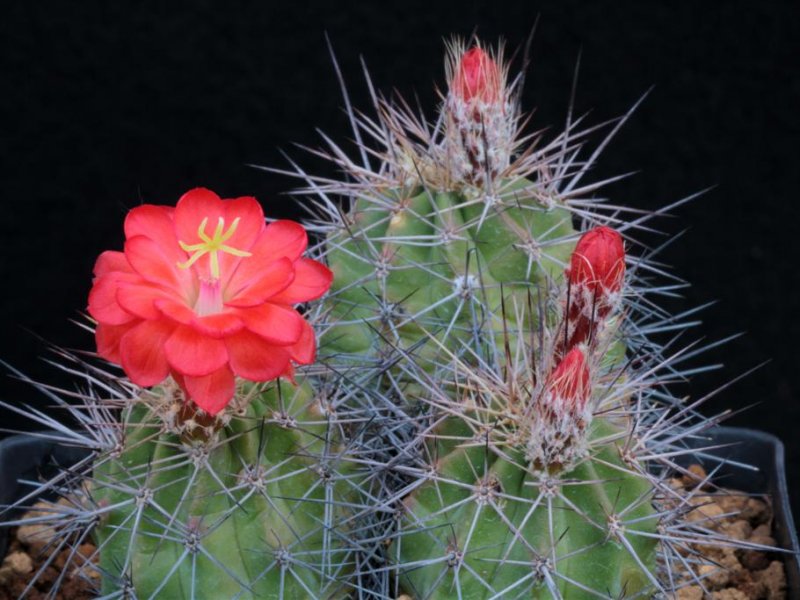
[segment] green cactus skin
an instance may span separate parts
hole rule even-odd
[[[624,598],[644,596],[652,589],[651,578],[655,572],[656,540],[651,536],[657,521],[651,504],[652,486],[645,478],[622,474],[626,469],[620,458],[619,442],[602,444],[590,457],[569,471],[541,476],[529,469],[523,456],[510,453],[500,457],[480,447],[460,448],[439,441],[437,450],[442,453],[435,475],[406,500],[406,511],[417,530],[398,539],[398,562],[405,566],[403,582],[412,597],[431,599],[459,598],[477,600],[512,597],[547,599],[580,600],[601,597]],[[613,534],[612,515],[623,515],[625,547]],[[607,423],[595,424],[592,438],[613,436],[614,428]],[[546,583],[549,578],[558,595]]]
[[[95,467],[93,488],[102,515],[95,530],[104,576],[104,592],[112,593],[126,578],[139,598],[334,598],[337,586],[328,579],[343,577],[343,553],[338,550],[328,528],[333,499],[324,472],[325,466],[316,456],[332,454],[329,447],[325,453],[326,426],[306,385],[296,388],[283,382],[252,398],[242,416],[232,418],[211,441],[182,440],[174,433],[164,433],[160,420],[145,403],[132,406],[128,415],[124,451]]]
[[[326,257],[335,277],[330,299],[330,326],[322,341],[320,350],[359,362],[380,356],[380,349],[387,344],[405,349],[434,334],[453,349],[479,329],[501,331],[501,322],[493,316],[499,314],[503,298],[517,297],[521,306],[526,304],[529,291],[559,278],[574,246],[575,236],[570,212],[562,206],[545,207],[533,193],[534,183],[521,179],[501,185],[494,198],[495,205],[487,209],[483,195],[470,200],[461,192],[434,192],[424,189],[388,192],[384,197],[356,199],[346,227],[328,236]],[[436,353],[435,344],[427,344],[429,358]],[[426,351],[416,353],[420,361],[425,359]]]

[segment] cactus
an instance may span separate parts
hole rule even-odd
[[[654,340],[661,333],[690,327],[689,314],[670,316],[653,299],[683,284],[650,285],[650,273],[664,273],[648,255],[625,254],[624,244],[639,249],[629,235],[659,213],[624,221],[625,210],[591,197],[607,181],[581,183],[602,150],[631,113],[612,123],[610,133],[586,159],[582,154],[588,133],[570,114],[565,131],[549,141],[522,133],[518,106],[520,78],[510,80],[501,52],[454,42],[447,60],[448,87],[438,120],[412,114],[406,104],[375,97],[376,119],[350,115],[361,156],[355,160],[328,138],[328,158],[349,175],[344,182],[317,179],[297,169],[320,212],[314,225],[326,238],[322,252],[335,275],[331,292],[318,307],[322,328],[321,357],[349,378],[353,389],[339,411],[369,425],[354,436],[352,447],[365,482],[362,527],[356,530],[359,589],[371,591],[365,597],[460,598],[581,598],[669,596],[688,582],[705,585],[684,557],[691,542],[734,544],[699,532],[676,507],[692,503],[669,483],[693,438],[722,418],[704,419],[668,392],[665,383],[685,376],[680,364],[699,349],[670,350]],[[343,214],[331,199],[338,195],[351,201]]]
[[[199,411],[193,414],[177,386],[160,386],[124,411],[122,442],[117,455],[97,457],[90,489],[98,519],[95,530],[105,594],[127,587],[133,588],[139,598],[234,598],[324,597],[346,567],[346,556],[331,533],[330,503],[336,500],[334,482],[336,448],[326,442],[327,424],[308,387],[274,383],[263,389],[240,390],[229,409],[213,418]]]
[[[5,405],[52,429],[52,440],[88,449],[88,457],[42,484],[18,504],[47,491],[66,498],[32,520],[55,530],[54,546],[76,548],[90,536],[98,547],[82,569],[100,574],[102,597],[139,598],[468,598],[562,599],[671,597],[684,585],[704,586],[712,561],[697,553],[696,546],[759,547],[717,535],[692,518],[693,492],[674,488],[670,478],[685,471],[681,458],[696,451],[689,443],[725,415],[705,419],[669,391],[668,384],[693,372],[681,365],[704,348],[658,344],[658,335],[689,328],[694,311],[672,317],[653,300],[683,284],[651,285],[650,275],[664,272],[630,235],[658,213],[624,221],[625,210],[592,197],[605,182],[581,183],[601,151],[629,115],[610,123],[610,133],[586,159],[582,153],[593,128],[569,116],[565,130],[551,139],[525,133],[519,105],[521,77],[511,78],[501,50],[455,42],[450,45],[441,115],[432,123],[401,104],[375,97],[377,118],[357,114],[347,103],[360,160],[353,160],[331,139],[325,155],[348,174],[344,182],[315,177],[296,167],[316,212],[306,227],[320,236],[312,258],[302,258],[308,240],[301,226],[283,221],[265,225],[261,208],[250,197],[223,201],[207,190],[192,190],[173,209],[148,205],[132,210],[126,221],[126,251],[101,254],[89,303],[100,358],[123,367],[125,378],[62,351],[63,367],[88,385],[74,407],[45,385],[38,386],[82,424],[77,433],[38,411]],[[336,197],[350,201],[343,212]]]
[[[335,275],[330,306],[332,324],[323,339],[322,350],[342,358],[351,355],[356,364],[367,356],[378,356],[387,344],[409,350],[433,333],[454,349],[460,340],[473,339],[477,329],[503,332],[498,316],[503,298],[524,299],[530,290],[558,277],[570,255],[576,235],[567,205],[552,202],[551,189],[540,180],[547,175],[538,169],[545,155],[550,163],[567,150],[558,141],[511,164],[509,160],[518,145],[515,134],[519,124],[515,88],[506,84],[506,68],[478,46],[460,58],[454,54],[449,67],[454,82],[446,103],[446,128],[442,143],[413,144],[410,140],[398,140],[385,150],[393,155],[389,172],[375,175],[386,184],[360,180],[351,192],[355,202],[342,224],[328,235],[326,258]],[[431,359],[437,354],[435,344],[427,343],[428,352],[417,351],[418,360]]]
[[[579,240],[566,278],[569,290],[561,322],[551,333],[544,322],[526,342],[521,335],[504,370],[485,360],[477,370],[460,361],[450,372],[437,374],[436,379],[445,383],[443,390],[426,399],[439,417],[429,436],[428,453],[437,458],[421,476],[422,484],[405,500],[406,518],[398,544],[398,562],[411,566],[403,576],[416,596],[431,598],[463,597],[488,598],[504,594],[538,598],[582,598],[604,593],[614,597],[645,595],[660,587],[656,575],[656,530],[655,489],[640,459],[626,447],[636,429],[636,416],[631,398],[637,387],[623,380],[626,374],[619,360],[608,360],[617,335],[613,299],[621,290],[624,261],[621,239],[613,230],[601,227],[589,231]]]
[[[304,374],[295,374],[294,365],[312,363],[315,351],[313,330],[292,305],[323,294],[331,282],[326,267],[302,256],[308,242],[302,226],[283,220],[266,225],[260,206],[252,197],[224,201],[208,190],[197,189],[185,194],[174,208],[144,204],[132,210],[125,221],[125,252],[105,252],[98,259],[89,303],[100,357],[122,365],[129,379],[119,379],[94,367],[84,376],[96,393],[82,397],[88,413],[79,420],[87,431],[69,435],[71,442],[92,450],[89,461],[46,486],[70,500],[69,509],[56,505],[49,519],[58,530],[65,522],[63,544],[81,524],[83,540],[89,532],[97,547],[93,557],[104,595],[145,598],[251,598],[334,597],[349,567],[348,550],[335,530],[333,509],[346,495],[340,468],[341,436],[329,417],[326,404]]]

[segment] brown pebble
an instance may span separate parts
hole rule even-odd
[[[713,524],[712,521],[719,518],[724,512],[721,507],[717,504],[711,496],[699,496],[691,501],[697,508],[689,513],[686,518],[692,522],[703,521],[705,526],[707,527]]]
[[[55,558],[51,564],[56,568],[60,570],[63,570],[67,562],[70,557],[70,551],[66,550],[59,553]]]
[[[26,574],[31,572],[33,568],[33,562],[31,558],[27,553],[19,552],[14,552],[14,553],[7,555],[3,562],[4,566],[8,565],[17,573],[22,574]]]
[[[748,550],[741,552],[741,562],[744,566],[746,568],[752,571],[759,571],[767,568],[770,562],[768,556],[762,552],[751,550]]]
[[[690,586],[681,588],[677,591],[676,600],[703,600],[703,591],[701,587],[697,585]]]
[[[767,591],[766,600],[781,600],[785,599],[786,579],[783,562],[775,560],[771,562],[767,568],[756,574],[759,581],[763,584]]]
[[[721,524],[720,531],[727,536],[735,540],[747,540],[752,535],[753,529],[748,521],[742,519],[732,522],[728,522]]]
[[[722,557],[720,561],[721,565],[728,570],[732,577],[735,577],[741,574],[745,569],[741,563],[735,548],[726,547],[722,549]]]
[[[686,489],[692,489],[706,480],[707,474],[703,467],[697,464],[694,464],[688,467],[687,472],[683,474],[681,480]]]
[[[753,498],[748,498],[747,502],[742,512],[741,517],[750,521],[754,525],[758,525],[764,523],[768,520],[770,512],[768,506],[764,501]]]
[[[766,594],[766,589],[762,582],[753,579],[753,572],[743,568],[742,571],[735,576],[731,578],[730,586],[741,591],[752,600],[762,600]]]
[[[717,549],[715,561],[718,563],[715,565],[710,564],[701,566],[698,570],[699,574],[706,577],[707,585],[710,589],[720,589],[726,587],[730,582],[732,577],[738,576],[742,570],[742,566],[733,548],[722,547]]]
[[[751,570],[758,571],[766,568],[771,563],[766,552],[758,550],[744,550],[739,553],[741,562],[745,567]],[[747,540],[749,543],[772,547],[776,547],[776,541],[768,535],[758,535],[754,534]]]
[[[74,505],[67,498],[60,498],[56,503],[46,502],[38,502],[24,514],[23,519],[29,519],[44,518],[42,521],[19,526],[16,531],[16,539],[34,552],[38,552],[47,546],[53,538],[55,534],[53,523],[59,519],[59,512]]]
[[[682,555],[690,557],[693,551],[706,559],[706,564],[693,569],[695,577],[702,577],[702,585],[697,585],[691,574],[679,568],[676,581],[685,587],[677,589],[671,599],[676,600],[787,600],[784,567],[781,561],[771,561],[771,553],[758,550],[748,550],[720,545],[694,543]],[[672,505],[693,509],[687,515],[687,520],[729,539],[733,542],[745,542],[774,547],[775,542],[771,535],[772,519],[771,506],[764,500],[716,489],[713,493],[700,493],[686,498],[687,506],[675,501]],[[679,488],[690,489],[690,482],[685,474],[680,480],[670,480],[671,485],[681,493]],[[670,505],[672,501],[668,499],[665,504]]]
[[[668,484],[669,487],[674,490],[680,490],[684,488],[683,480],[680,478],[670,478]]]
[[[17,551],[7,554],[0,567],[0,587],[16,579],[20,579],[20,576],[30,573],[33,569],[33,562],[31,558],[27,553]]]
[[[31,549],[32,551],[37,552],[44,548],[49,542],[52,536],[52,529],[46,524],[35,523],[21,526],[17,530],[17,539],[24,545]]]
[[[78,553],[85,558],[91,558],[96,551],[96,546],[91,543],[85,543],[80,545],[78,549]]]
[[[76,570],[93,579],[101,579],[101,574],[93,567],[93,563],[86,561],[96,558],[96,548],[94,544],[86,543],[80,546],[74,563]]]
[[[87,600],[97,597],[97,590],[100,576],[92,564],[87,564],[78,572],[82,562],[81,556],[95,558],[96,547],[89,542],[79,547],[72,566],[67,573],[52,564],[44,569],[44,564],[48,557],[46,553],[29,551],[29,547],[21,542],[17,534],[19,527],[12,528],[7,556],[0,566],[0,600],[16,600],[24,594],[25,600]],[[38,577],[32,588],[26,590],[34,571]],[[53,585],[60,579],[58,592],[52,592]],[[69,554],[70,550],[64,550],[61,555]]]
[[[747,505],[749,498],[746,496],[735,494],[722,493],[715,499],[726,514],[734,514],[743,512]],[[740,518],[745,518],[742,514]]]
[[[712,592],[711,597],[712,600],[751,600],[744,592],[732,588],[728,588],[728,589]]]
[[[750,538],[757,537],[769,537],[771,534],[771,527],[766,523],[758,526],[754,528],[751,534]]]
[[[724,549],[718,546],[706,545],[696,545],[695,548],[704,558],[710,561],[716,562],[720,562],[724,555]]]
[[[698,569],[698,573],[706,587],[712,590],[717,590],[726,586],[730,579],[730,572],[721,566],[707,564],[705,565],[701,565]]]

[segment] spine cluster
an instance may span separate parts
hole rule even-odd
[[[515,120],[513,114],[515,107],[512,96],[506,84],[506,73],[494,58],[478,45],[457,56],[455,52],[450,67],[450,90],[446,102],[446,151],[451,173],[451,181],[456,185],[467,185],[480,189],[491,186],[492,182],[510,166]]]

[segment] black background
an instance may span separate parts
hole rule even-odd
[[[331,168],[291,144],[319,145],[318,127],[344,143],[350,134],[324,35],[329,33],[357,107],[369,105],[358,58],[364,56],[377,88],[417,99],[433,115],[437,101],[433,86],[443,84],[443,40],[453,34],[469,35],[475,29],[487,42],[505,37],[511,50],[521,47],[539,15],[524,99],[526,109],[536,108],[534,127],[563,125],[577,55],[582,51],[576,108],[595,122],[621,114],[652,85],[656,87],[604,155],[594,177],[638,170],[636,175],[605,190],[618,203],[651,210],[708,186],[717,186],[658,225],[671,234],[689,229],[663,258],[693,284],[676,310],[718,299],[694,335],[713,341],[741,331],[746,335],[712,352],[704,362],[725,362],[725,368],[700,377],[677,391],[698,397],[767,359],[772,361],[707,404],[706,413],[755,404],[730,422],[777,433],[787,443],[789,476],[796,508],[800,499],[800,361],[798,357],[798,263],[800,80],[798,53],[800,3],[794,2],[624,2],[496,2],[327,4],[208,1],[139,4],[18,2],[4,6],[0,20],[0,203],[0,358],[38,379],[70,385],[41,361],[47,343],[90,349],[93,340],[69,321],[85,308],[94,259],[104,249],[121,247],[123,214],[139,202],[172,203],[187,189],[203,184],[226,196],[257,195],[270,216],[298,215],[284,192],[295,184],[291,179],[251,169],[247,163],[286,166],[282,148],[313,172],[333,174]],[[0,399],[44,403],[31,389],[5,376],[0,379]],[[0,427],[21,427],[16,417],[0,411]]]

